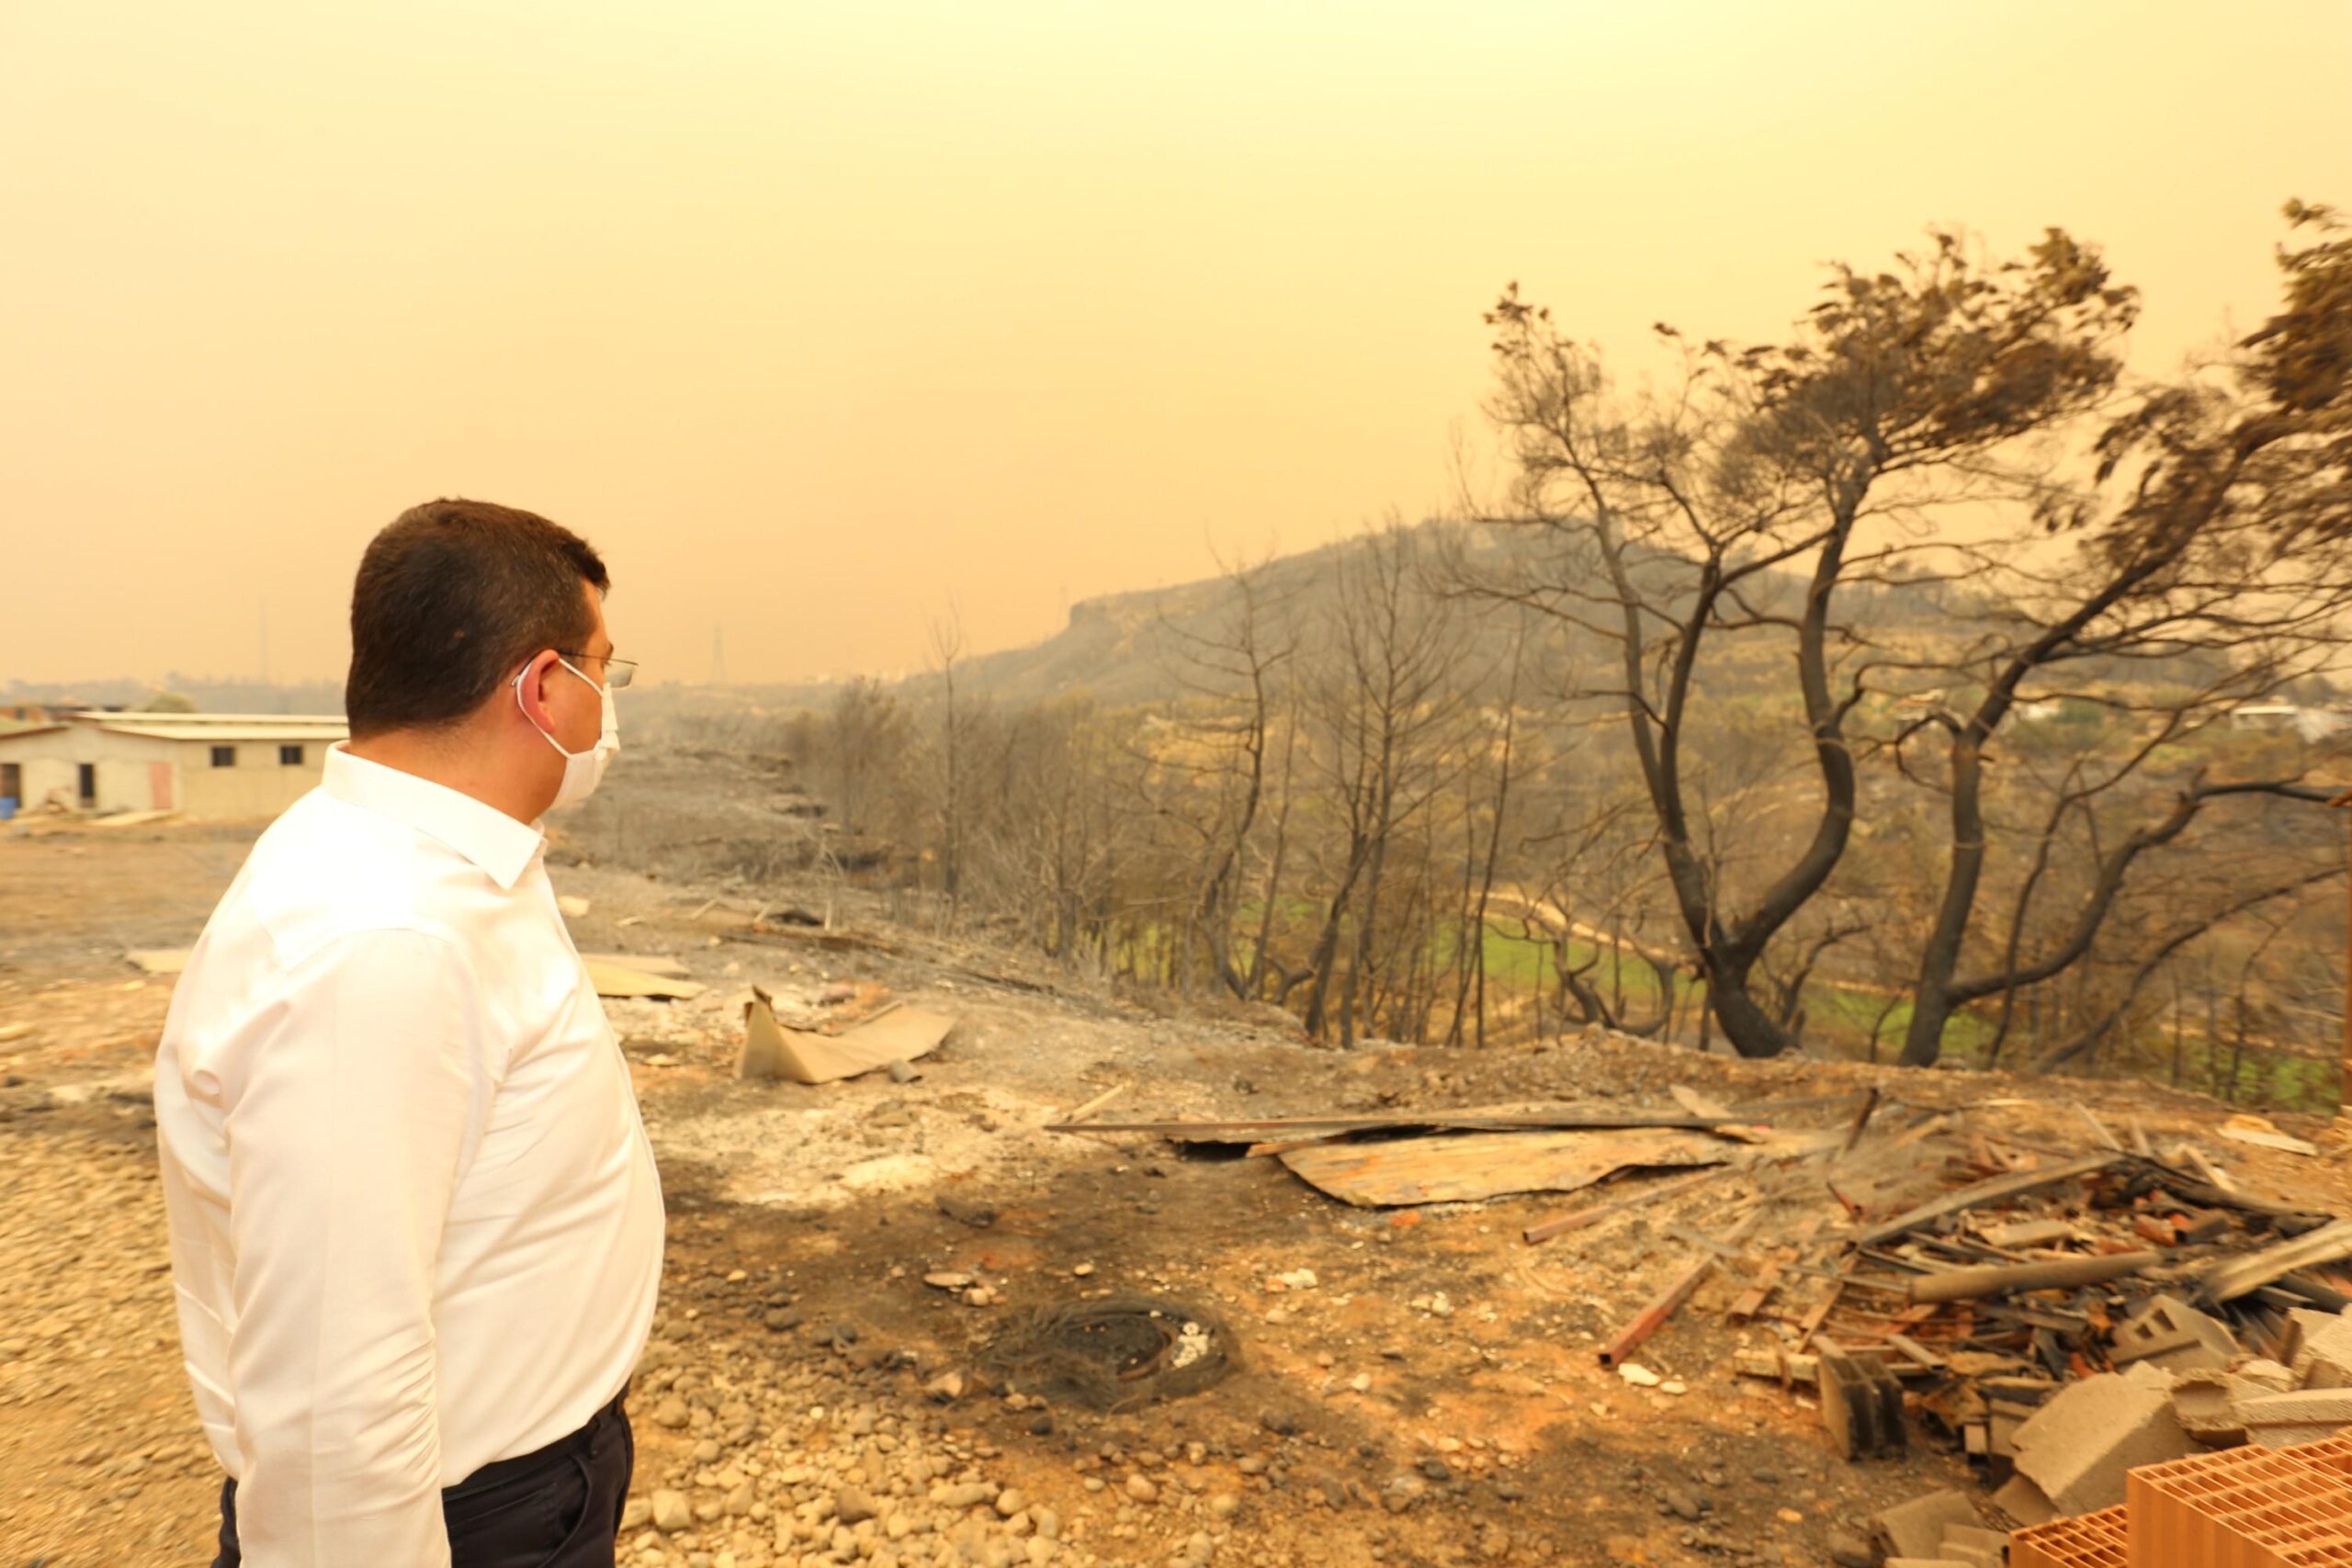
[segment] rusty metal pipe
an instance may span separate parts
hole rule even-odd
[[[1613,1370],[1645,1342],[1690,1298],[1715,1267],[1718,1260],[1713,1255],[1704,1256],[1670,1284],[1598,1354],[1601,1367]],[[1760,1216],[1752,1213],[1726,1234],[1720,1245],[1731,1247],[1745,1239]]]

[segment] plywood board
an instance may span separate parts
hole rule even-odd
[[[1705,1134],[1676,1131],[1633,1132],[1528,1131],[1437,1134],[1374,1143],[1324,1144],[1290,1148],[1279,1156],[1286,1167],[1318,1190],[1352,1206],[1368,1207],[1474,1201],[1513,1193],[1578,1190],[1624,1168],[1714,1166],[1733,1159],[1735,1151]]]
[[[673,977],[684,977],[688,973],[686,965],[678,958],[648,954],[603,953],[583,953],[580,954],[583,963],[593,965],[602,964],[648,975]]]
[[[688,999],[700,995],[707,987],[695,982],[654,974],[583,955],[582,962],[600,998],[647,998],[662,999]]]
[[[87,825],[98,829],[118,829],[153,824],[175,817],[178,813],[174,809],[166,807],[155,809],[127,811],[92,819]]]
[[[923,1056],[937,1047],[956,1024],[953,1017],[899,1006],[837,1036],[785,1027],[775,1018],[770,998],[755,987],[752,1000],[745,1004],[746,1040],[738,1066],[738,1077],[748,1078],[786,1077],[809,1086],[834,1081]]]

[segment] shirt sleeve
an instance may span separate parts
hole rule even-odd
[[[436,1411],[435,1294],[437,1253],[461,1163],[478,1137],[490,1095],[479,987],[464,950],[447,937],[406,929],[345,935],[297,967],[226,1113],[235,1316],[227,1357],[241,1469],[237,1505],[243,1559],[249,1568],[333,1568],[367,1563],[442,1568],[450,1561],[439,1496],[441,1448]]]

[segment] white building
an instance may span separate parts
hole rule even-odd
[[[2231,711],[2233,728],[2280,731],[2293,729],[2304,741],[2314,743],[2331,738],[2344,730],[2351,721],[2342,710],[2278,702],[2243,705]]]
[[[173,810],[198,819],[245,819],[272,818],[321,781],[326,748],[348,735],[341,716],[84,711],[57,714],[45,726],[0,733],[0,801],[14,800],[19,812],[55,807],[80,811]]]

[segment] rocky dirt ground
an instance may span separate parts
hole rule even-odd
[[[1179,1008],[888,925],[877,902],[838,908],[862,946],[741,929],[760,897],[553,859],[557,888],[589,901],[573,926],[582,950],[673,955],[710,989],[691,1002],[613,1001],[662,1170],[671,1220],[662,1307],[631,1402],[641,1448],[621,1562],[710,1565],[1135,1564],[1826,1563],[1854,1520],[1925,1490],[1969,1483],[1964,1463],[1931,1441],[1899,1461],[1849,1464],[1829,1456],[1809,1398],[1734,1372],[1733,1351],[1772,1332],[1724,1321],[1737,1270],[1723,1270],[1641,1353],[1662,1384],[1640,1388],[1598,1367],[1595,1349],[1690,1258],[1668,1224],[1705,1227],[1734,1183],[1531,1248],[1519,1229],[1590,1201],[1560,1196],[1385,1211],[1344,1207],[1266,1159],[1195,1158],[1159,1138],[1046,1132],[1071,1106],[1123,1084],[1117,1116],[1285,1115],[1568,1099],[1667,1107],[1671,1083],[1752,1101],[1881,1087],[1889,1116],[1974,1106],[2021,1139],[2077,1147],[2087,1134],[2070,1100],[2139,1118],[2159,1139],[2218,1123],[2222,1107],[2135,1087],[1724,1059],[1604,1037],[1487,1052],[1313,1050],[1261,1012]],[[171,982],[141,977],[122,952],[191,941],[251,834],[170,826],[0,836],[0,1566],[204,1562],[220,1476],[197,1431],[177,1355],[148,1100],[150,1066]],[[1118,1292],[1196,1302],[1224,1318],[1239,1366],[1206,1393],[1111,1414],[988,1389],[982,1352],[1036,1311]],[[792,1005],[846,980],[956,1015],[958,1030],[906,1085],[883,1074],[820,1089],[734,1080],[741,999],[755,982]],[[2233,1170],[2253,1186],[2346,1208],[2341,1164],[2233,1148]]]

